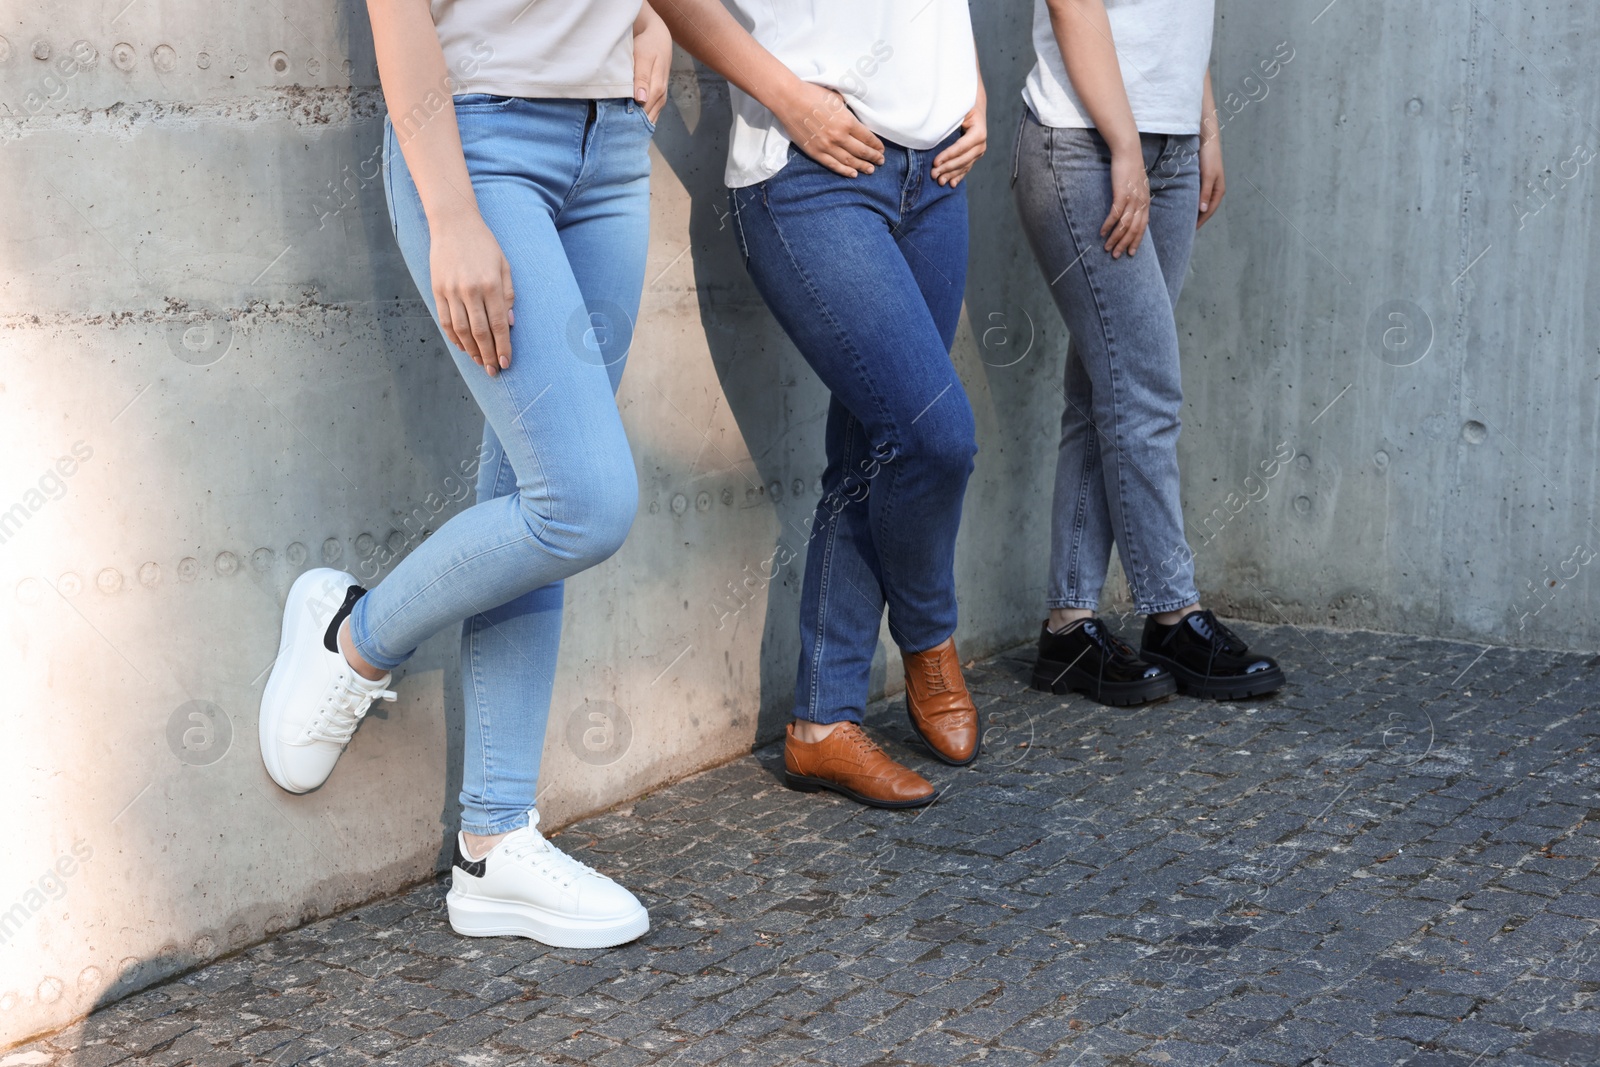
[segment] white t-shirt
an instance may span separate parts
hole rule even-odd
[[[967,0],[723,0],[727,7],[756,40],[802,80],[837,90],[863,124],[884,140],[921,151],[935,146],[958,127],[977,100],[977,61]],[[775,175],[787,163],[790,140],[775,116],[756,100],[730,85],[733,122],[725,181],[731,189],[751,185]]]
[[[596,99],[633,96],[632,26],[641,8],[640,0],[431,0],[431,12],[447,65],[453,94],[483,93],[515,97]]]
[[[1104,0],[1125,87],[1138,129],[1145,133],[1198,134],[1203,98],[1203,79],[1209,63],[1213,30],[1214,0]],[[1043,125],[1054,127],[1091,128],[1095,125],[1072,87],[1053,29],[1046,0],[1034,0],[1034,43],[1037,60],[1022,93],[1031,110]]]

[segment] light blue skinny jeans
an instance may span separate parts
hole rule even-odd
[[[515,294],[511,367],[492,379],[463,352],[447,346],[486,420],[475,504],[448,520],[354,606],[350,629],[356,649],[371,663],[387,669],[401,665],[424,638],[461,622],[465,717],[462,830],[488,836],[521,827],[535,802],[560,636],[564,579],[604,561],[622,545],[635,515],[638,479],[615,399],[641,295],[648,234],[650,123],[632,100],[536,100],[472,94],[454,100],[463,149],[479,208],[510,264]],[[386,123],[384,161],[387,199],[395,235],[418,290],[438,321],[430,283],[428,222],[392,127]]]

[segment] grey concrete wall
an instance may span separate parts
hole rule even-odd
[[[400,702],[374,711],[326,788],[303,798],[280,793],[259,767],[255,714],[289,582],[304,568],[329,561],[364,575],[416,542],[418,507],[434,527],[460,505],[459,464],[471,456],[481,425],[395,251],[373,158],[382,122],[370,41],[361,4],[209,5],[141,0],[82,5],[51,0],[0,15],[0,352],[0,510],[21,507],[0,541],[5,725],[19,733],[0,752],[0,1042],[58,1025],[126,992],[299,923],[423,879],[440,866],[457,807],[461,710],[453,634],[427,642],[399,679]],[[603,567],[571,583],[540,807],[555,826],[741,752],[780,730],[792,692],[803,521],[817,500],[825,394],[769,317],[736,258],[720,179],[728,118],[726,91],[682,62],[656,144],[648,286],[621,400],[641,479],[641,511],[627,546]],[[1006,369],[1048,311],[1014,227],[1002,161],[974,178],[974,281],[955,356],[976,407],[983,448],[960,550],[964,654],[983,654],[1025,638],[1034,620],[1052,410],[1038,354]],[[1023,23],[1011,14],[985,24],[986,47],[1006,42],[1013,60],[994,60],[996,130],[1014,127]],[[877,673],[878,690],[897,688],[898,658],[886,638]]]
[[[1600,645],[1600,229],[1600,92],[1591,63],[1600,10],[1580,3],[1372,5],[1223,0],[1212,70],[1219,102],[1236,93],[1223,133],[1230,186],[1222,212],[1202,233],[1180,314],[1185,350],[1186,423],[1182,449],[1187,515],[1202,589],[1214,601],[1255,618],[1381,628],[1511,644],[1583,649]],[[1244,481],[1281,448],[1294,458],[1270,481]],[[1261,71],[1283,41],[1294,53],[1270,78]]]
[[[1,510],[22,506],[0,542],[2,720],[18,733],[0,751],[0,1040],[18,1038],[277,930],[425,877],[439,865],[459,783],[459,684],[450,634],[426,643],[323,790],[298,799],[277,792],[259,768],[254,715],[286,588],[301,569],[327,560],[359,571],[415,542],[415,509],[451,514],[479,424],[396,255],[371,163],[382,112],[361,5],[45,2],[0,14],[0,381]],[[1180,317],[1186,349],[1185,487],[1203,590],[1237,613],[1567,647],[1594,646],[1596,456],[1595,169],[1577,149],[1599,147],[1594,88],[1578,58],[1600,15],[1568,4],[1394,8],[1223,0],[1215,63],[1232,191],[1200,241]],[[652,246],[641,320],[621,399],[641,478],[641,511],[629,543],[613,561],[572,583],[540,808],[557,824],[730,756],[780,729],[792,683],[799,556],[767,581],[768,561],[804,547],[800,525],[817,496],[824,394],[766,313],[733,255],[721,179],[726,93],[682,65],[656,143]],[[981,448],[959,551],[965,655],[1025,640],[1037,624],[1063,333],[1016,228],[1007,183],[1030,14],[1021,2],[976,10],[991,98],[992,155],[973,177],[973,268],[956,356],[977,413]],[[878,684],[894,689],[898,663],[886,638]],[[1285,40],[1294,57],[1261,74]]]

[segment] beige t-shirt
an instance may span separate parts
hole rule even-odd
[[[641,0],[431,0],[431,10],[449,73],[452,95],[482,93],[514,97],[595,99],[633,96],[632,26],[641,8]]]

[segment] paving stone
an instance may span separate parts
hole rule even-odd
[[[443,881],[324,920],[102,1009],[74,1027],[17,1049],[33,1063],[230,1067],[238,1063],[484,1067],[517,1064],[688,1067],[1082,1064],[1472,1067],[1600,1063],[1600,1014],[1588,1006],[1600,980],[1600,809],[1597,797],[1600,697],[1583,655],[1495,648],[1482,659],[1494,669],[1470,696],[1448,687],[1482,647],[1386,635],[1240,625],[1248,639],[1279,654],[1292,685],[1268,698],[1225,705],[1180,698],[1118,710],[1029,690],[1030,649],[977,663],[968,678],[991,724],[986,758],[959,772],[931,762],[904,722],[903,697],[871,706],[867,725],[898,756],[947,787],[940,802],[917,813],[886,812],[781,787],[781,750],[772,746],[565,829],[556,843],[632,886],[653,910],[650,934],[618,950],[555,950],[520,939],[461,939],[443,923]],[[1428,729],[1434,746],[1420,759],[1393,740]]]

